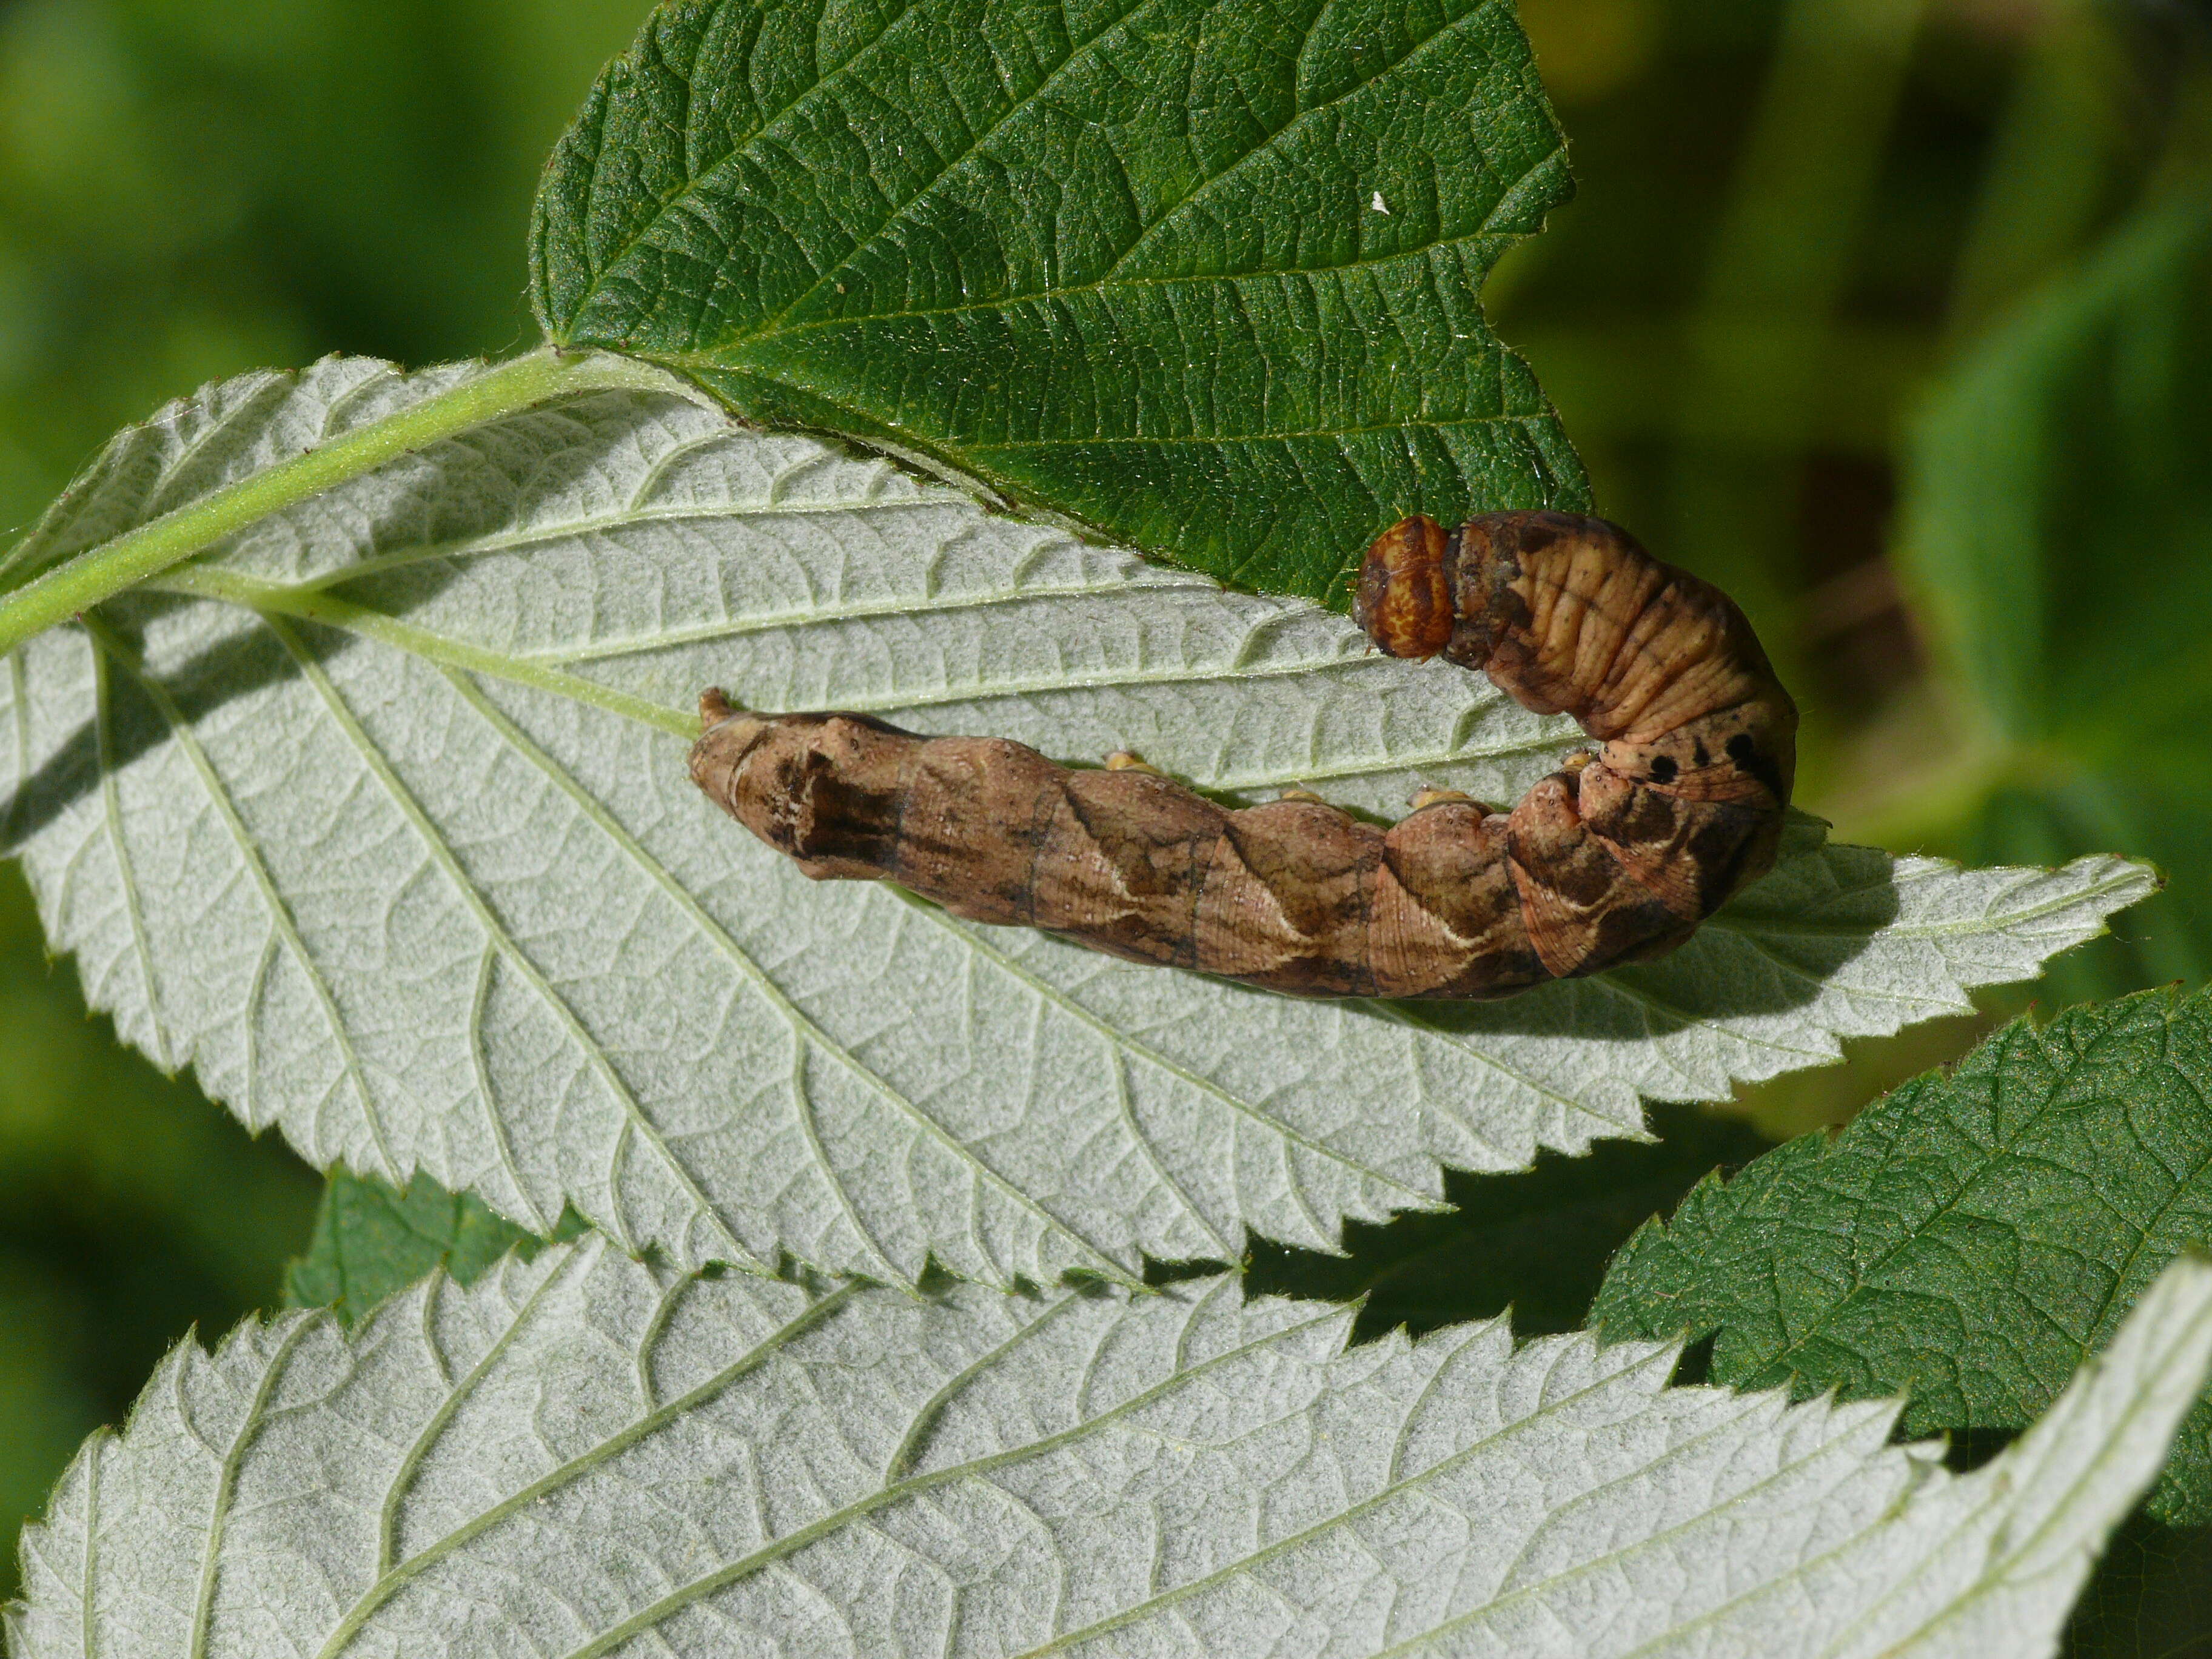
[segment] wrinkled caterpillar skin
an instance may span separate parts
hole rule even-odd
[[[1436,798],[1386,831],[1316,800],[1286,799],[1232,811],[1145,769],[1067,769],[1018,743],[983,737],[924,738],[858,714],[743,714],[708,691],[690,774],[708,796],[815,879],[892,879],[972,921],[1037,927],[1127,959],[1194,969],[1304,997],[1489,999],[1673,950],[1740,886],[1771,866],[1794,775],[1796,711],[1738,607],[1712,586],[1656,560],[1607,522],[1547,512],[1479,516],[1449,532],[1424,517],[1404,520],[1375,542],[1364,566],[1354,615],[1384,652],[1478,668],[1530,709],[1574,715],[1601,747],[1538,783],[1509,816],[1460,797]]]

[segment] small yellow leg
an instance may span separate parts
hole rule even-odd
[[[1117,750],[1105,757],[1104,766],[1107,770],[1118,772],[1133,772],[1156,776],[1165,775],[1134,751]]]
[[[1322,805],[1329,805],[1318,793],[1301,787],[1293,787],[1281,790],[1277,797],[1279,800]]]

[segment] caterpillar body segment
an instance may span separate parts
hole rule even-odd
[[[1771,866],[1792,781],[1796,714],[1739,609],[1716,588],[1654,560],[1622,531],[1595,519],[1526,512],[1486,515],[1449,532],[1425,519],[1407,520],[1376,540],[1364,567],[1354,616],[1386,653],[1447,659],[1480,671],[1532,709],[1573,714],[1601,746],[1542,781],[1508,814],[1447,791],[1425,792],[1411,815],[1385,830],[1308,797],[1231,811],[1121,755],[1099,770],[1065,769],[1020,744],[985,737],[924,738],[854,714],[755,714],[707,692],[691,775],[708,796],[816,879],[890,878],[974,921],[1039,927],[1111,954],[1315,997],[1487,999],[1672,950],[1736,889]]]

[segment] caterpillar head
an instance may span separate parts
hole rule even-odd
[[[1353,606],[1353,618],[1386,654],[1403,658],[1429,658],[1442,651],[1452,638],[1455,621],[1446,556],[1450,538],[1443,527],[1424,515],[1404,520],[1382,534],[1371,545],[1364,559]]]

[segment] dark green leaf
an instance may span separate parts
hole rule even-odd
[[[1479,293],[1494,261],[1571,191],[1563,145],[1508,0],[670,0],[601,79],[546,173],[532,239],[536,304],[552,339],[635,352],[691,375],[749,418],[844,433],[956,466],[1016,500],[1240,583],[1343,601],[1347,572],[1374,533],[1407,512],[1588,503],[1583,470],[1533,377],[1485,321]]]
[[[2051,989],[2061,1000],[2108,994],[2166,980],[2203,981],[2212,968],[2212,866],[2201,854],[2212,798],[2212,662],[2204,651],[2205,619],[2212,611],[2212,211],[2196,199],[2142,216],[2079,272],[2060,281],[1984,346],[1918,426],[1911,448],[1901,556],[1958,709],[1963,752],[1945,757],[1942,776],[1900,780],[1906,809],[1883,835],[1967,860],[2060,859],[2092,848],[2152,859],[2171,872],[2172,890],[2130,920],[2120,941],[2058,969]]]
[[[1802,1395],[1837,1387],[1853,1398],[1908,1392],[1905,1432],[2020,1429],[2039,1414],[2177,1251],[2212,1234],[2212,993],[2162,990],[2063,1012],[2042,1030],[2024,1018],[1996,1034],[1948,1073],[1928,1073],[1875,1104],[1838,1136],[1807,1135],[1756,1160],[1732,1180],[1708,1177],[1667,1222],[1647,1224],[1612,1266],[1592,1312],[1611,1336],[1716,1334],[1711,1380],[1752,1389],[1792,1380]],[[2212,1519],[2212,1406],[2202,1402],[2185,1421],[2150,1510],[2159,1520],[2185,1524]]]
[[[2154,1522],[2139,1509],[2107,1543],[2105,1553],[2071,1615],[2059,1653],[2061,1659],[2202,1659],[2212,1647],[2212,1527],[2179,1528]]]
[[[1355,1339],[1370,1340],[1402,1324],[1416,1336],[1446,1325],[1512,1312],[1514,1329],[1522,1337],[1569,1331],[1582,1327],[1608,1259],[1641,1221],[1668,1207],[1715,1164],[1741,1165],[1771,1145],[1739,1120],[1692,1106],[1648,1105],[1651,1143],[1602,1142],[1578,1158],[1542,1154],[1529,1171],[1502,1176],[1451,1171],[1446,1177],[1447,1213],[1406,1212],[1384,1224],[1346,1223],[1344,1255],[1334,1255],[1260,1241],[1247,1253],[1247,1293],[1366,1300],[1355,1327]]]
[[[544,1242],[498,1217],[472,1194],[452,1194],[426,1176],[418,1176],[403,1190],[339,1168],[327,1184],[307,1254],[292,1262],[286,1278],[287,1299],[291,1306],[329,1306],[349,1322],[440,1267],[465,1285],[512,1249],[532,1256]],[[563,1224],[556,1237],[582,1231]]]

